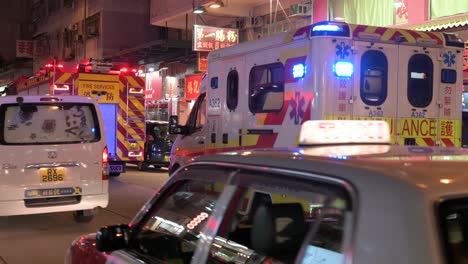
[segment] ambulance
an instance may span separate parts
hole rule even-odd
[[[200,94],[190,113],[186,124],[178,125],[178,116],[170,116],[170,132],[179,135],[172,148],[170,170],[174,171],[193,157],[204,154],[244,149],[297,146],[301,124],[308,120],[334,119],[345,120],[385,120],[390,126],[392,144],[428,146],[457,147],[461,146],[461,107],[463,72],[463,41],[454,35],[446,33],[425,32],[394,28],[380,27],[326,21],[269,37],[210,52],[208,59],[208,71],[202,82]]]

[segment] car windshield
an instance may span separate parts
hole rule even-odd
[[[20,105],[16,104],[5,104],[0,107],[0,120],[1,124],[0,133],[0,141],[4,144],[61,144],[85,142],[94,142],[100,139],[100,134],[97,118],[96,110],[92,104],[61,103],[39,104],[28,103]]]
[[[158,138],[166,140],[174,141],[175,140],[175,136],[174,135],[170,135],[168,131],[168,124],[166,123],[147,123],[146,127],[146,131],[148,135],[151,135],[154,139],[158,139]]]
[[[457,264],[463,264],[468,263],[468,198],[461,198],[459,199],[448,200],[441,203],[439,209],[439,218],[441,229],[443,243],[447,259],[446,263]]]
[[[133,248],[138,252],[142,253],[147,257],[151,257],[160,260],[177,260],[177,263],[190,263],[190,260],[196,248],[196,243],[201,234],[199,233],[208,223],[208,217],[212,212],[219,195],[224,187],[223,183],[215,183],[186,181],[179,184],[176,190],[172,192],[159,204],[157,210],[149,214],[149,217],[138,234],[136,239],[136,243]]]

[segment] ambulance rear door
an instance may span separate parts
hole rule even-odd
[[[397,126],[398,137],[397,140],[398,144],[403,145],[433,146],[437,144],[439,140],[438,130],[439,124],[439,93],[437,84],[440,78],[440,74],[439,48],[408,45],[399,45],[398,64],[398,91],[397,116],[399,119]]]
[[[248,108],[246,92],[240,88],[247,87],[248,76],[245,70],[245,56],[236,56],[229,58],[223,58],[216,67],[219,74],[211,82],[208,94],[207,107],[208,121],[210,134],[208,147],[211,149],[216,149],[216,151],[230,151],[239,149],[240,145],[239,137],[244,116]]]
[[[354,44],[355,53],[354,60],[355,69],[354,74],[353,119],[364,120],[386,120],[391,130],[393,144],[395,140],[395,120],[397,113],[398,94],[397,85],[398,59],[397,61],[398,46],[394,44],[381,43],[370,41],[355,41]]]

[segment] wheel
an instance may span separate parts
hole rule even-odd
[[[73,212],[73,215],[75,222],[81,223],[85,223],[89,222],[93,219],[95,214],[96,214],[95,210],[79,210]]]
[[[143,171],[147,169],[148,166],[143,162],[141,161],[137,163],[137,168],[139,171]]]
[[[108,174],[110,175],[108,176],[113,177],[117,177],[121,174],[118,172],[113,172]]]

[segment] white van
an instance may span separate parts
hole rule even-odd
[[[24,215],[55,212],[72,211],[76,222],[86,222],[91,221],[98,207],[107,208],[109,198],[108,189],[109,168],[107,159],[108,155],[102,117],[97,103],[92,98],[77,96],[8,96],[0,98],[0,148],[2,152],[0,156],[0,216]]]

